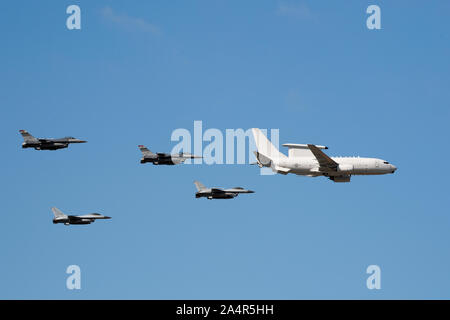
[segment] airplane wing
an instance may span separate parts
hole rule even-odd
[[[190,159],[203,158],[202,156],[198,156],[188,153],[180,153],[179,156],[187,159]]]
[[[211,192],[214,193],[224,193],[225,191],[223,189],[215,188],[211,188]]]
[[[244,189],[240,187],[234,187],[236,188],[225,189],[224,192],[241,193],[253,193],[253,191]]]
[[[314,145],[308,143],[308,147],[316,158],[319,163],[320,167],[321,167],[333,170],[333,171],[337,171],[338,164],[318,148]]]
[[[72,217],[80,219],[100,219],[109,218],[107,217],[97,213],[93,213],[91,214],[82,215],[76,216],[72,216]]]

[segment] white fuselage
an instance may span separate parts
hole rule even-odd
[[[319,176],[323,175],[328,176],[357,175],[379,175],[383,174],[394,173],[397,168],[393,165],[384,160],[375,158],[347,157],[332,157],[330,158],[339,164],[337,171],[324,171],[320,166],[316,158],[312,157],[287,157],[283,159],[272,159],[272,169],[281,173],[291,173],[299,175],[315,176]],[[290,170],[287,172],[282,172],[276,168],[279,167]]]

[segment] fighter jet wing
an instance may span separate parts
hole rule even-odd
[[[109,218],[109,217],[101,215],[102,214],[95,213],[91,213],[93,214],[89,214],[83,215],[75,216],[75,218],[84,219],[98,219]]]
[[[181,157],[188,159],[204,158],[202,156],[198,156],[188,153],[181,153],[180,156]]]
[[[225,191],[223,189],[215,188],[211,188],[211,192],[214,193],[224,193]]]
[[[244,189],[245,188],[238,187],[234,187],[236,188],[225,189],[224,192],[241,193],[253,193],[253,191]]]
[[[338,164],[318,148],[314,145],[308,143],[308,147],[316,158],[319,163],[320,167],[321,167],[333,170],[333,171],[337,171]]]

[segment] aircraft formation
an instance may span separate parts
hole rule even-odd
[[[311,144],[299,144],[287,143],[282,145],[288,148],[288,156],[279,151],[258,128],[253,128],[252,132],[257,149],[254,153],[256,157],[256,163],[260,168],[265,167],[271,168],[273,172],[285,175],[289,173],[311,177],[324,176],[335,182],[350,182],[351,175],[373,175],[392,174],[398,169],[394,165],[385,160],[374,158],[352,157],[330,157],[322,151],[329,147]],[[67,148],[71,144],[86,143],[87,141],[71,137],[57,138],[35,138],[25,130],[19,130],[23,138],[22,148],[33,148],[37,150],[55,150]],[[138,146],[142,154],[140,164],[151,163],[155,165],[174,165],[181,164],[188,159],[202,158],[203,157],[185,153],[172,154],[166,153],[153,153],[143,145]],[[219,199],[232,199],[241,194],[255,193],[253,191],[238,187],[225,189],[217,187],[208,188],[198,181],[193,181],[198,191],[194,194],[196,198]],[[90,224],[97,220],[110,219],[110,217],[95,213],[80,215],[66,215],[57,208],[53,207],[52,211],[54,215],[53,224],[63,223],[65,225],[81,225]]]

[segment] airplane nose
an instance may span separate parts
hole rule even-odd
[[[392,169],[392,173],[394,173],[397,169],[398,168],[394,165],[391,165]]]

